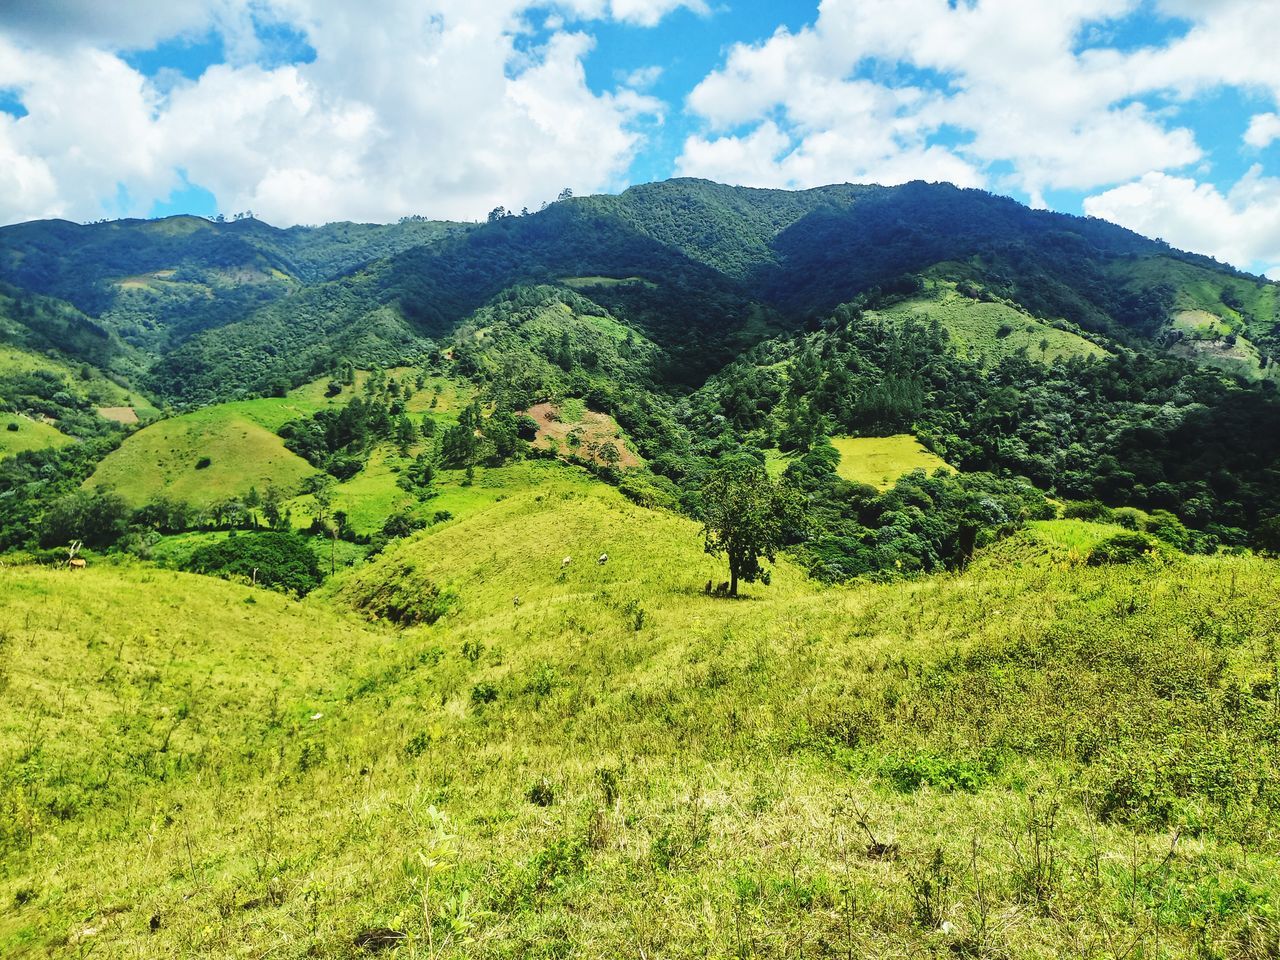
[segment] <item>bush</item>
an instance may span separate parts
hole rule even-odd
[[[1114,512],[1099,500],[1090,500],[1088,501],[1072,501],[1065,504],[1062,513],[1063,519],[1078,519],[1095,522],[1112,522],[1116,519]]]
[[[17,432],[19,429],[19,425],[15,422],[8,422],[6,429],[11,432]]]
[[[419,530],[423,529],[427,524],[423,519],[406,512],[402,512],[390,515],[384,523],[382,529],[382,534],[389,539],[396,539],[406,537]]]
[[[418,569],[413,560],[402,555],[389,558],[360,572],[345,584],[341,594],[344,599],[373,619],[384,619],[402,626],[409,626],[434,623],[450,609],[454,598]]]
[[[184,567],[189,571],[226,578],[236,575],[274,589],[305,595],[321,583],[322,575],[316,556],[304,538],[295,533],[270,531],[240,534],[216,543],[206,545],[194,551]]]
[[[1148,514],[1143,510],[1132,507],[1119,507],[1112,510],[1112,521],[1117,524],[1129,530],[1142,530],[1147,522]]]
[[[202,470],[211,466],[211,459],[208,457],[202,457],[196,461],[195,470]]]
[[[902,792],[913,792],[926,785],[945,791],[975,792],[989,780],[995,765],[990,761],[966,757],[954,758],[942,757],[925,753],[917,753],[909,756],[887,758],[880,767],[880,773]]]
[[[1184,524],[1173,514],[1167,510],[1153,510],[1144,525],[1144,530],[1181,551],[1187,551],[1191,545],[1191,536]]]
[[[1159,546],[1154,538],[1143,532],[1127,532],[1115,534],[1098,543],[1089,554],[1087,562],[1091,565],[1124,564],[1133,562],[1158,552]]]

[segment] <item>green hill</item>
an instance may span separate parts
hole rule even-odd
[[[673,955],[900,955],[905,951],[1048,958],[1117,942],[1187,956],[1204,943],[1266,944],[1280,863],[1265,842],[1278,810],[1271,627],[1279,597],[1275,562],[1233,556],[1091,568],[1031,532],[996,546],[961,573],[896,584],[820,589],[787,562],[739,601],[705,595],[702,581],[721,575],[688,519],[642,509],[568,468],[544,463],[547,474],[462,518],[433,526],[300,603],[263,590],[125,563],[72,572],[0,568],[4,685],[0,708],[0,951],[14,957],[91,952],[137,956],[226,955],[272,947],[282,956],[358,956],[362,933],[394,930],[409,951],[444,957]],[[432,598],[445,612],[433,625],[396,630],[385,617],[400,601]]]
[[[136,506],[162,495],[199,506],[273,486],[287,493],[295,491],[302,480],[316,471],[305,460],[285,448],[284,442],[275,432],[283,423],[338,404],[351,395],[351,391],[325,398],[322,382],[296,389],[289,396],[220,404],[151,424],[126,439],[123,444],[104,459],[85,485],[112,489]]]
[[[0,413],[0,457],[31,450],[37,450],[60,446],[73,442],[73,439],[62,433],[52,425],[20,415],[13,414],[5,415]]]

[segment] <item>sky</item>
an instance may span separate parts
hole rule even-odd
[[[389,222],[408,215],[475,220],[497,206],[535,209],[568,187],[578,194],[619,191],[630,184],[686,175],[751,186],[802,188],[838,182],[947,181],[1014,197],[1033,206],[1099,217],[1276,279],[1280,272],[1280,0],[460,0],[129,0],[0,0],[0,224],[54,217],[77,219],[249,212],[279,226],[346,220]]]

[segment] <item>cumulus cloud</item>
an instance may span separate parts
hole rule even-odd
[[[1273,113],[1261,113],[1253,116],[1244,137],[1244,141],[1248,146],[1258,149],[1263,149],[1280,138],[1280,115]]]
[[[1153,171],[1134,181],[1085,199],[1084,211],[1150,236],[1159,237],[1177,247],[1207,253],[1232,264],[1263,264],[1273,279],[1280,279],[1280,178],[1266,176],[1257,164],[1225,194],[1212,185],[1187,178]]]
[[[1078,38],[1088,24],[1122,18],[1138,9],[1137,0],[1064,0],[1050,4],[994,0],[954,5],[946,0],[823,0],[815,23],[794,33],[782,28],[762,44],[734,46],[722,67],[702,81],[689,96],[689,108],[706,121],[710,132],[689,139],[678,165],[683,171],[713,174],[708,158],[738,154],[743,144],[756,142],[750,129],[773,124],[765,139],[788,136],[793,147],[775,154],[766,169],[756,167],[762,180],[802,187],[830,179],[867,179],[881,169],[1021,190],[1037,201],[1050,189],[1088,189],[1120,182],[1155,169],[1175,169],[1202,159],[1203,153],[1190,129],[1173,125],[1135,99],[1142,91],[1125,70],[1124,53],[1076,50]],[[1149,66],[1147,89],[1172,85],[1168,69]]]
[[[14,89],[28,113],[19,120],[0,113],[0,220],[143,214],[186,180],[212,191],[224,212],[247,209],[280,224],[338,219],[387,220],[412,212],[460,218],[476,218],[495,205],[535,205],[568,185],[581,192],[619,187],[638,145],[637,126],[661,117],[663,104],[626,86],[599,94],[588,87],[583,66],[592,38],[565,25],[604,16],[645,25],[680,7],[706,12],[702,0],[567,0],[554,6],[564,18],[541,44],[529,46],[531,0],[495,0],[479,5],[461,0],[388,0],[378,18],[343,0],[276,0],[142,1],[113,19],[91,0],[14,0],[0,33],[0,89]],[[237,52],[192,81],[146,79],[117,54],[173,36],[201,36],[213,29]],[[271,67],[252,62],[258,26],[281,23],[301,33],[315,52],[314,61]]]

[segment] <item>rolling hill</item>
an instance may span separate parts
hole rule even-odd
[[[360,956],[371,939],[442,957],[659,952],[898,956],[902,949],[1052,958],[1075,944],[1100,952],[1117,939],[1183,956],[1207,941],[1261,949],[1271,935],[1278,864],[1264,844],[1277,808],[1269,630],[1278,596],[1274,562],[1244,557],[1186,558],[1115,567],[1086,566],[1072,550],[1088,523],[1044,524],[985,552],[966,571],[915,582],[822,589],[787,562],[739,602],[705,595],[702,581],[720,575],[688,519],[640,508],[574,470],[549,464],[536,481],[403,542],[302,602],[243,585],[123,563],[81,571],[0,569],[6,683],[0,702],[0,897],[0,950],[13,957],[90,951],[145,956],[253,951],[270,942],[281,956]],[[442,614],[433,625],[398,629],[387,614],[430,600]]]

